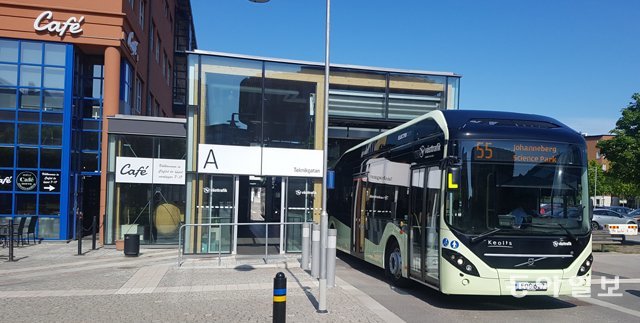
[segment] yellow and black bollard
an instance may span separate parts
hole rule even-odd
[[[287,281],[285,276],[283,272],[278,272],[274,278],[273,301],[273,323],[282,323],[286,322],[286,289]]]

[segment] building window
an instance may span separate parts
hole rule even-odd
[[[154,116],[160,116],[160,105],[158,101],[157,100],[153,101],[155,102],[154,112]]]
[[[131,9],[134,9],[135,5],[135,0],[129,0],[130,5]]]
[[[167,57],[166,52],[163,52],[162,63],[161,68],[162,66],[162,73],[166,78],[166,73]]]
[[[170,84],[172,69],[171,65],[169,62],[167,65],[167,75],[166,77],[167,85],[171,85]]]
[[[121,92],[122,110],[119,112],[126,115],[131,115],[133,95],[133,70],[131,66],[127,61],[123,61],[122,67],[121,78]]]
[[[166,0],[164,2],[164,17],[167,17],[168,16],[169,6]]]
[[[139,22],[140,26],[144,29],[144,20],[145,2],[144,0],[140,0],[139,5]]]
[[[146,109],[146,115],[148,116],[152,116],[153,114],[153,108],[152,106],[154,99],[153,95],[149,92],[147,96]]]
[[[155,32],[156,28],[154,22],[152,21],[150,29],[149,38],[149,43],[150,41],[149,48],[152,53],[154,50],[154,46]]]
[[[155,59],[159,64],[160,49],[162,46],[161,40],[160,40],[158,36],[156,43],[155,54]]]
[[[596,159],[600,159],[601,158],[600,151],[598,148],[596,151]]]
[[[136,114],[140,115],[141,113],[142,102],[141,98],[142,94],[142,83],[139,77],[136,77],[136,86],[135,90],[136,94],[135,111]]]

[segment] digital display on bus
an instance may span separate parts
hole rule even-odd
[[[462,141],[461,153],[473,161],[498,162],[546,164],[571,164],[578,163],[581,159],[581,153],[577,146],[565,143],[525,141],[495,140],[473,140],[473,141]]]

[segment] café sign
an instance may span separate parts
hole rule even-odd
[[[70,17],[65,21],[57,21],[53,19],[53,11],[43,11],[34,21],[33,27],[37,31],[45,31],[56,34],[62,37],[68,32],[73,35],[81,34],[83,30],[81,26],[84,22],[85,17],[83,15],[79,18],[74,17]]]

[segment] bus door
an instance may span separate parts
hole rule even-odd
[[[366,195],[365,191],[366,189],[366,178],[359,177],[361,178],[354,178],[355,183],[353,195],[354,201],[353,218],[352,229],[353,227],[352,246],[354,254],[362,256],[363,252],[365,236],[366,214],[365,215]]]
[[[438,167],[431,167],[429,168],[418,168],[412,170],[410,197],[410,215],[409,225],[411,226],[410,239],[410,261],[409,259],[411,277],[434,284],[438,284],[438,256],[439,240],[437,228],[438,208],[438,198],[440,183],[440,171]]]

